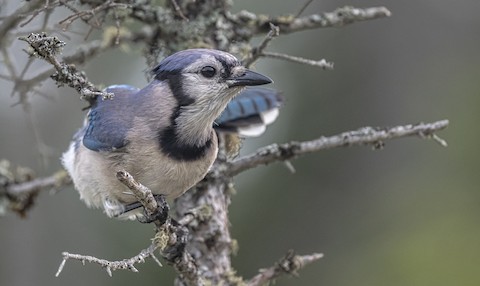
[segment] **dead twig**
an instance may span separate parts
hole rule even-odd
[[[424,123],[404,125],[388,128],[380,128],[364,127],[354,131],[345,132],[340,134],[329,137],[321,137],[315,140],[300,142],[292,142],[280,145],[275,144],[264,147],[252,154],[237,158],[232,162],[227,171],[228,175],[233,176],[242,172],[260,165],[264,165],[279,161],[284,161],[305,154],[333,148],[349,146],[366,145],[371,145],[376,149],[383,148],[385,139],[386,140],[410,136],[418,136],[422,138],[430,138],[441,144],[442,146],[446,146],[446,142],[438,137],[434,133],[447,127],[449,123],[448,119],[429,123]]]
[[[32,33],[25,37],[20,37],[19,39],[27,42],[32,49],[29,53],[31,55],[42,59],[53,65],[56,71],[51,77],[56,81],[59,86],[66,84],[76,90],[81,94],[81,98],[86,100],[91,104],[93,103],[97,96],[102,96],[103,99],[107,99],[113,97],[113,94],[104,92],[95,87],[91,82],[89,82],[85,74],[77,70],[77,68],[73,65],[69,65],[64,62],[60,62],[55,56],[60,53],[65,43],[54,36],[48,36],[44,33]]]
[[[322,258],[323,254],[319,253],[315,253],[308,255],[296,255],[293,251],[289,251],[282,259],[273,266],[269,268],[265,269],[261,269],[258,274],[245,283],[248,286],[256,286],[267,285],[275,279],[280,276],[286,274],[297,276],[298,275],[298,271],[307,265],[316,261]]]
[[[135,256],[130,258],[117,261],[111,261],[97,258],[93,256],[76,254],[65,252],[62,253],[63,259],[55,275],[57,278],[63,270],[67,260],[70,259],[78,260],[85,264],[85,262],[98,264],[107,272],[110,277],[112,276],[112,272],[119,269],[128,270],[134,272],[138,272],[138,270],[135,266],[135,264],[144,263],[146,258],[151,258],[162,268],[162,264],[154,254],[154,252],[157,248],[157,245],[151,244],[148,248],[144,249],[138,254]]]
[[[324,59],[318,60],[319,61],[289,55],[280,53],[267,52],[263,52],[260,56],[266,57],[275,58],[284,60],[297,63],[309,65],[319,67],[325,70],[332,70],[334,66],[334,62],[328,62]]]
[[[331,12],[327,12],[320,14],[313,14],[308,16],[298,17],[298,12],[296,16],[284,16],[272,17],[264,15],[259,15],[246,11],[242,11],[237,14],[231,16],[232,21],[239,23],[248,23],[251,35],[260,35],[266,33],[270,28],[269,24],[271,23],[279,27],[282,34],[287,34],[312,29],[332,27],[340,27],[362,21],[372,20],[391,16],[391,12],[385,7],[379,7],[357,8],[349,6],[344,6],[346,7],[339,8]]]
[[[263,40],[258,46],[251,49],[251,53],[249,57],[247,59],[243,60],[244,65],[247,67],[251,66],[256,60],[264,54],[264,50],[268,45],[274,38],[279,36],[279,31],[280,31],[278,27],[270,23],[270,30],[267,34],[265,38]]]

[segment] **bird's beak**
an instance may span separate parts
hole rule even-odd
[[[269,78],[261,74],[252,71],[247,69],[244,73],[238,76],[231,77],[227,79],[227,83],[229,87],[242,86],[253,86],[267,84],[274,82]]]

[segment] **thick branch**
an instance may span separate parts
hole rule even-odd
[[[381,7],[357,8],[349,6],[339,8],[332,12],[328,12],[320,14],[315,14],[303,17],[285,16],[272,17],[263,15],[257,15],[250,12],[244,11],[232,16],[232,21],[249,22],[251,29],[251,33],[254,35],[259,35],[267,33],[270,29],[270,23],[280,28],[280,32],[284,34],[313,29],[331,27],[340,27],[357,22],[370,20],[387,17],[391,16],[391,12],[385,7]]]
[[[22,167],[17,167],[15,171],[11,170],[9,162],[6,160],[0,160],[0,201],[3,202],[3,206],[17,213],[22,217],[26,216],[27,212],[34,206],[37,195],[42,191],[57,190],[64,186],[71,184],[71,180],[66,171],[61,170],[48,177],[39,178],[33,179],[34,175],[32,171],[28,168]],[[0,213],[2,209],[2,204],[0,204]],[[2,200],[4,198],[7,200]]]
[[[40,190],[47,189],[58,188],[69,185],[71,184],[71,180],[66,171],[65,170],[61,170],[50,176],[38,178],[29,181],[16,184],[11,184],[6,187],[5,191],[8,196],[13,196],[15,197],[28,195],[32,193],[36,192]]]
[[[244,171],[263,164],[264,165],[279,161],[284,161],[305,154],[333,148],[358,145],[371,145],[375,148],[380,148],[384,145],[383,141],[398,138],[410,136],[418,136],[422,138],[432,138],[445,147],[447,143],[433,133],[447,127],[449,123],[448,119],[432,123],[422,123],[414,125],[406,125],[380,129],[381,128],[364,127],[355,131],[351,131],[328,137],[321,137],[315,140],[300,142],[292,142],[280,145],[274,144],[262,148],[252,154],[238,158],[231,163],[230,167],[227,172],[229,176],[233,176]]]

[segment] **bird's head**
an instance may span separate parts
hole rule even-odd
[[[190,49],[178,52],[164,59],[153,71],[156,79],[162,81],[167,80],[171,90],[179,102],[181,106],[192,105],[209,109],[218,106],[221,112],[230,99],[240,92],[245,86],[250,86],[267,84],[273,82],[269,78],[258,73],[249,70],[243,66],[237,58],[228,53],[217,50],[205,49]]]
[[[272,83],[271,79],[258,73],[249,70],[243,66],[237,58],[228,53],[216,50],[206,49],[191,49],[178,52],[164,59],[153,71],[156,80],[167,84],[171,93],[177,102],[172,118],[172,127],[175,131],[175,140],[191,145],[197,145],[202,144],[210,137],[214,120],[222,113],[229,101],[241,91],[244,87]]]

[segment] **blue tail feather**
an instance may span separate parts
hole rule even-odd
[[[227,106],[225,110],[216,121],[217,125],[215,127],[218,131],[231,132],[236,132],[243,133],[240,131],[246,128],[264,126],[271,123],[273,121],[266,122],[265,115],[270,112],[278,111],[282,103],[282,98],[276,90],[254,87],[246,89],[230,102]],[[273,118],[277,118],[275,114]]]

